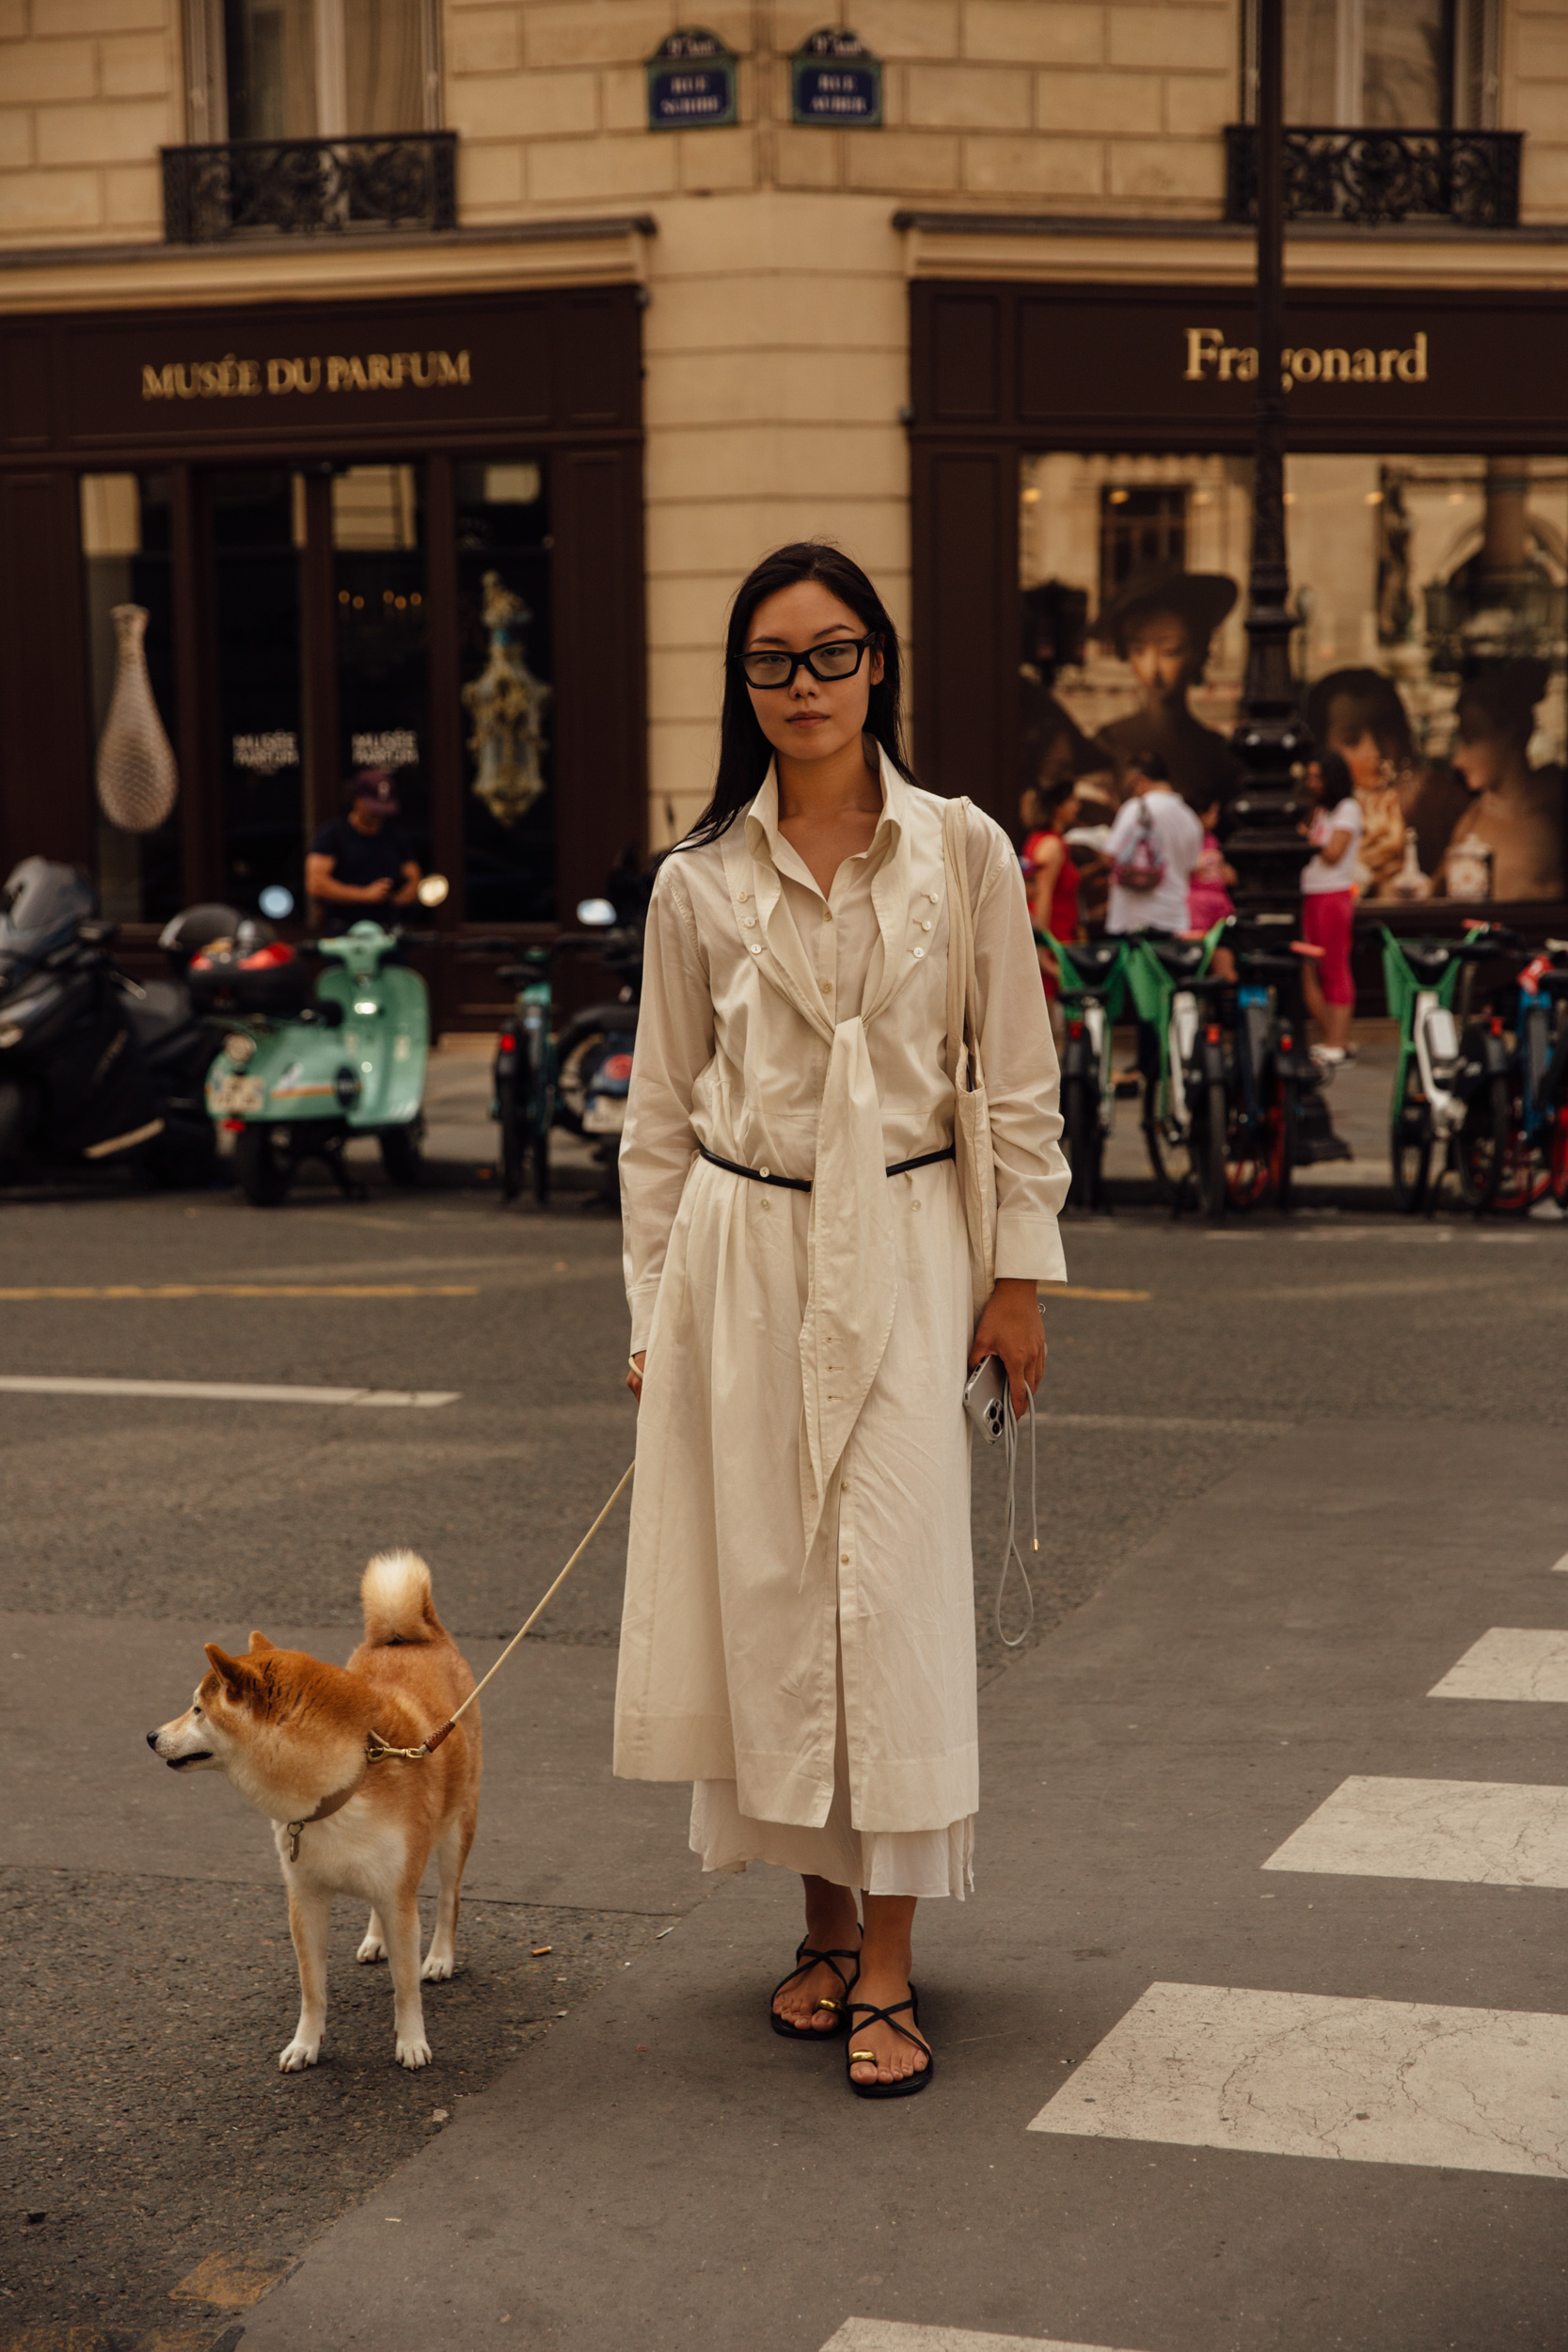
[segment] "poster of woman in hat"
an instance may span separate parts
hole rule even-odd
[[[1142,697],[1141,708],[1101,728],[1099,739],[1114,755],[1119,774],[1144,756],[1163,757],[1172,784],[1196,812],[1228,800],[1244,777],[1243,764],[1223,736],[1204,724],[1189,707],[1189,693],[1203,680],[1212,637],[1237,602],[1238,583],[1224,575],[1165,567],[1135,573],[1101,610],[1093,634],[1131,669]]]

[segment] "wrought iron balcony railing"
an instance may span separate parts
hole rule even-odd
[[[1285,207],[1287,219],[1330,218],[1358,227],[1439,221],[1469,229],[1502,230],[1518,226],[1522,133],[1475,130],[1405,130],[1288,126],[1284,135]],[[1227,126],[1227,219],[1248,222],[1256,216],[1257,134],[1252,124]]]
[[[451,229],[456,226],[455,132],[430,132],[372,138],[251,140],[163,149],[165,237],[170,243],[199,244],[240,238]]]

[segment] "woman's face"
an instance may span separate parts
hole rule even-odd
[[[861,739],[865,727],[870,690],[883,675],[882,655],[874,649],[863,656],[855,675],[840,680],[821,681],[803,666],[798,668],[788,688],[748,688],[753,711],[767,739],[784,758],[803,762],[829,759]],[[868,632],[857,614],[818,581],[800,581],[778,592],[756,607],[746,638],[744,650],[801,653],[832,643],[863,639]]]
[[[1350,770],[1354,787],[1359,790],[1373,790],[1386,782],[1385,751],[1377,738],[1359,717],[1344,710],[1343,706],[1337,705],[1331,716],[1328,731],[1329,746],[1343,756]]]
[[[1490,732],[1462,733],[1451,755],[1452,765],[1471,792],[1478,795],[1497,788],[1503,781],[1509,763],[1509,746],[1502,737]]]
[[[1169,704],[1180,702],[1196,676],[1194,642],[1184,622],[1173,613],[1156,613],[1141,624],[1128,644],[1127,661],[1149,703]]]

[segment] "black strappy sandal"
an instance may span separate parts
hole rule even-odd
[[[885,2009],[848,2002],[851,2027],[846,2063],[848,2087],[858,2096],[869,2099],[889,2099],[916,2094],[927,2088],[934,2075],[934,2056],[919,2032],[918,2002],[914,1986],[911,1983],[909,1999]],[[904,2078],[888,2083],[856,2081],[851,2071],[856,2062],[880,2065],[881,2060],[870,2052],[854,2050],[853,2016],[859,2012],[873,2022],[887,2022],[896,2033],[927,2055],[927,2066]],[[911,2010],[916,2031],[911,2032],[895,2022],[898,2012]]]
[[[780,1981],[769,1997],[769,2017],[773,2030],[783,2037],[824,2042],[843,2030],[847,2019],[845,2003],[825,1997],[816,2005],[817,2011],[826,2009],[836,2012],[834,2022],[826,2027],[798,2026],[785,2020],[770,2006],[780,1993],[806,1969],[819,1963],[829,1964],[839,1980],[847,1997],[859,1977],[859,1951],[847,1949],[819,1951],[802,1943],[797,1951],[797,1965]],[[856,1963],[854,1978],[847,1978],[835,1963],[844,1957]]]

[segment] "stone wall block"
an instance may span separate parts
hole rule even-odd
[[[1522,217],[1532,222],[1560,219],[1568,213],[1568,144],[1546,145],[1528,141],[1525,145],[1521,199]]]
[[[728,128],[671,134],[672,142],[678,148],[681,185],[689,191],[702,194],[749,189],[757,183],[756,133],[752,127],[739,125]]]
[[[953,59],[960,56],[959,0],[854,0],[847,18],[863,40],[881,58]]]
[[[522,27],[519,13],[515,7],[448,10],[442,35],[443,62],[449,86],[468,73],[515,72],[522,64]]]
[[[8,103],[49,102],[93,98],[97,88],[93,45],[87,40],[33,40],[8,44],[0,55],[0,87]]]
[[[166,103],[128,102],[99,102],[41,109],[38,118],[39,158],[43,165],[102,165],[119,161],[144,162],[155,156],[159,146],[177,136],[173,107]]]
[[[1164,127],[1172,135],[1218,138],[1225,125],[1238,119],[1238,90],[1234,74],[1170,74],[1164,81]]]
[[[1016,131],[1030,128],[1030,77],[993,66],[913,64],[907,71],[909,122],[914,128]]]
[[[1535,77],[1568,77],[1568,16],[1555,4],[1539,11],[1515,8],[1513,38],[1514,73],[1523,81]]]
[[[99,60],[102,94],[111,98],[172,94],[177,89],[177,72],[173,46],[166,35],[147,34],[113,36],[99,42]]]
[[[593,133],[598,127],[598,77],[590,71],[571,72],[524,72],[467,77],[449,87],[448,121],[464,135],[478,137],[547,138]]]
[[[1038,0],[965,0],[962,55],[967,58],[1032,64],[1097,65],[1105,59],[1105,8],[1087,0],[1052,0],[1045,6]]]
[[[523,200],[525,189],[525,153],[520,142],[483,142],[460,139],[457,151],[460,214],[465,216],[473,211],[519,206]]]
[[[907,289],[897,275],[815,275],[809,267],[814,241],[809,235],[791,238],[787,227],[774,232],[759,227],[755,273],[746,279],[701,276],[657,280],[644,321],[644,351],[660,358],[686,353],[752,351],[762,345],[903,355],[907,338]]]
[[[1120,135],[1159,133],[1164,128],[1162,78],[1155,73],[1067,71],[1036,74],[1036,120],[1041,130]]]
[[[958,185],[958,140],[922,131],[845,134],[847,184],[851,188],[913,195],[956,190]]]
[[[1180,200],[1218,207],[1224,192],[1224,156],[1218,143],[1132,139],[1109,143],[1110,192],[1114,197],[1155,201]]]
[[[121,166],[107,168],[103,176],[105,219],[112,227],[161,232],[163,215],[163,194],[161,167],[155,163]]]
[[[649,501],[754,497],[759,480],[809,482],[822,500],[874,496],[902,499],[908,494],[908,452],[902,429],[892,417],[886,423],[858,425],[802,422],[768,427],[706,423],[688,429],[665,429],[649,436],[645,477]]]
[[[0,237],[21,244],[32,238],[48,239],[94,229],[102,225],[100,176],[96,170],[51,171],[35,170],[0,179]]]
[[[843,142],[847,135],[825,128],[784,125],[775,132],[775,172],[780,187],[794,189],[832,189],[841,184]]]
[[[1162,5],[1134,5],[1132,0],[1111,0],[1108,8],[1109,60],[1113,65],[1149,69],[1235,71],[1237,43],[1234,11],[1226,0],[1192,0],[1189,6],[1167,0]]]
[[[32,162],[32,115],[25,107],[0,107],[0,169],[15,171],[25,168]]]
[[[524,8],[522,20],[525,62],[534,68],[638,63],[650,56],[678,20],[656,0],[542,0]]]
[[[1101,197],[1105,194],[1105,145],[1101,140],[1042,136],[979,136],[964,141],[963,185],[969,193],[987,195],[1043,196],[1080,199]]]
[[[602,126],[607,133],[644,134],[647,129],[647,96],[645,73],[641,66],[616,66],[600,70],[599,82]]]
[[[677,138],[650,136],[642,139],[578,139],[541,140],[529,148],[527,161],[530,198],[541,204],[575,204],[652,198],[672,193],[677,184]]]
[[[178,0],[33,0],[34,29],[59,38],[83,34],[172,30]]]
[[[821,421],[848,426],[895,421],[898,407],[907,396],[907,359],[902,352],[844,352],[822,348],[800,350],[775,344],[742,350],[665,355],[645,384],[645,421],[647,431],[696,428],[705,421],[731,426],[748,421],[759,426]]]
[[[1568,85],[1540,81],[1532,83],[1522,78],[1515,84],[1514,100],[1508,126],[1528,133],[1525,148],[1526,170],[1533,141],[1551,142],[1568,137]]]

